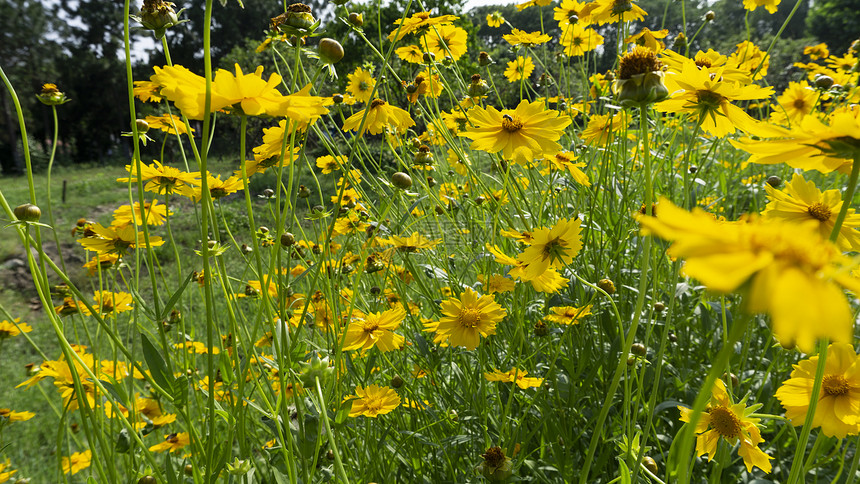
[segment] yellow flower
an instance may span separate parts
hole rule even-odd
[[[518,55],[515,60],[508,62],[507,67],[504,74],[510,83],[520,82],[521,80],[529,78],[535,67],[530,56],[523,57]]]
[[[158,94],[160,87],[158,84],[154,82],[141,80],[142,81],[134,81],[133,95],[143,102],[160,102],[163,98]]]
[[[163,245],[164,241],[161,237],[153,236],[149,236],[149,245],[146,245],[144,234],[143,232],[135,232],[134,226],[128,225],[121,227],[104,227],[99,224],[94,224],[91,229],[94,235],[77,240],[85,249],[103,254],[115,254],[122,255],[126,253],[128,249],[135,249],[139,246],[146,248],[159,246]]]
[[[686,62],[680,74],[668,73],[665,78],[671,97],[654,106],[659,112],[690,113],[706,132],[718,137],[722,137],[732,133],[737,129],[749,132],[755,129],[756,121],[741,108],[729,101],[760,99],[769,97],[772,93],[772,87],[764,88],[754,85],[742,86],[735,83],[723,81],[720,69],[713,70],[701,69],[692,62]]]
[[[503,35],[503,39],[513,46],[523,45],[531,47],[543,44],[548,42],[552,39],[550,36],[539,31],[529,32],[514,28],[510,34]]]
[[[766,76],[769,65],[769,57],[765,58],[765,53],[756,45],[748,41],[743,41],[737,45],[737,50],[727,59],[727,65],[733,68],[736,68],[746,73],[753,80],[757,80]],[[754,71],[757,74],[753,77]]]
[[[617,114],[613,115],[592,115],[581,135],[582,139],[589,145],[605,146],[611,143],[626,125],[626,117],[622,114]]]
[[[160,116],[147,116],[143,119],[148,123],[150,129],[159,129],[170,134],[178,134],[183,135],[188,133],[186,126],[182,120],[177,116],[167,113]],[[192,128],[190,133],[194,134],[194,129]]]
[[[551,0],[528,0],[528,1],[516,5],[517,11],[522,11],[533,6],[547,6],[551,4]]]
[[[344,156],[337,156],[325,155],[317,158],[316,161],[316,166],[321,169],[323,174],[329,174],[336,170],[340,170],[342,166],[346,165],[348,159]]]
[[[410,236],[404,237],[393,235],[389,238],[385,239],[378,239],[378,243],[386,245],[391,245],[395,248],[401,251],[411,253],[418,252],[423,249],[431,249],[443,241],[442,239],[430,240],[423,236],[417,232],[413,232]]]
[[[423,52],[418,46],[414,45],[410,45],[395,49],[395,54],[402,60],[409,63],[418,64],[423,64]]]
[[[777,124],[783,124],[782,120],[784,119],[793,124],[798,122],[811,113],[818,99],[818,95],[816,91],[808,85],[806,81],[792,82],[789,85],[777,99],[779,107],[774,109],[771,115],[771,121]]]
[[[826,337],[835,342],[849,342],[852,338],[854,318],[842,287],[860,293],[860,281],[849,275],[851,265],[834,244],[820,238],[816,221],[800,224],[757,218],[739,222],[719,222],[711,215],[698,208],[689,213],[663,198],[659,203],[656,217],[637,216],[643,232],[674,241],[668,252],[672,257],[685,258],[684,272],[689,276],[698,279],[711,290],[721,293],[740,291],[745,297],[745,309],[751,313],[769,313],[772,319],[774,336],[786,347],[796,346],[805,352],[812,352],[817,339]]]
[[[141,179],[145,181],[144,190],[161,194],[165,194],[178,193],[186,196],[191,193],[191,185],[195,184],[196,180],[200,176],[200,172],[185,172],[169,166],[165,166],[157,160],[153,160],[152,164],[148,165],[141,163]],[[130,173],[131,177],[121,178],[116,179],[118,182],[133,183],[137,183],[137,169],[136,165],[126,165],[126,170]]]
[[[357,417],[362,415],[368,417],[375,418],[379,415],[390,413],[401,404],[401,400],[398,394],[392,389],[388,387],[380,387],[374,384],[371,384],[366,387],[357,386],[355,390],[355,395],[351,397],[352,401],[352,407],[348,417]]]
[[[608,23],[637,21],[641,20],[648,14],[631,0],[595,0],[591,12],[592,21],[600,25]]]
[[[7,470],[10,465],[10,460],[8,459],[4,462],[0,462],[0,484],[4,483],[10,480],[14,474],[18,472],[17,470]]]
[[[265,114],[275,116],[284,114],[279,113],[283,96],[275,89],[281,82],[281,76],[276,73],[272,74],[266,82],[262,78],[263,66],[258,66],[254,74],[244,74],[239,65],[235,64],[235,74],[220,68],[216,73],[212,84],[213,96],[213,104],[216,100],[216,92],[218,97],[217,104],[221,107],[232,106],[239,109],[246,115],[255,116]]]
[[[85,450],[87,451],[74,453],[70,457],[64,456],[62,459],[62,469],[65,474],[75,474],[91,465],[92,454],[91,450]]]
[[[835,225],[835,219],[841,208],[843,203],[840,190],[836,189],[828,190],[822,193],[812,181],[806,181],[801,174],[795,173],[791,181],[786,186],[784,191],[778,190],[765,183],[766,192],[771,200],[762,213],[766,218],[771,218],[798,223],[813,221],[817,226],[821,239],[828,240]],[[855,209],[848,209],[847,215],[840,229],[839,237],[836,242],[842,251],[860,251],[860,233],[857,229],[860,225],[860,215],[855,214]]]
[[[560,151],[561,147],[557,142],[564,133],[564,129],[572,122],[568,116],[559,116],[558,111],[546,110],[541,101],[530,102],[522,100],[515,110],[506,109],[500,112],[491,106],[485,109],[477,106],[470,111],[470,121],[474,124],[458,135],[472,138],[471,149],[495,153],[501,152],[504,158],[522,163],[527,163],[539,157]]]
[[[467,50],[467,32],[462,28],[451,25],[441,25],[428,30],[421,41],[421,45],[426,45],[430,52],[440,59],[442,59],[449,55],[455,61],[459,59]]]
[[[140,225],[145,218],[147,225],[159,226],[163,224],[165,217],[174,213],[168,211],[167,207],[163,205],[158,205],[157,199],[150,202],[145,202],[143,212],[141,213],[139,201],[134,203],[134,210],[128,205],[123,205],[114,211],[114,215],[113,226],[118,227],[136,223]]]
[[[532,231],[531,245],[517,256],[517,260],[522,263],[525,269],[523,279],[530,280],[540,276],[549,269],[559,269],[569,264],[582,248],[580,235],[581,231],[581,221],[577,219],[560,219],[551,229],[545,228],[539,228]]]
[[[578,24],[584,27],[589,25],[591,21],[590,15],[592,8],[589,4],[579,2],[575,0],[562,0],[559,6],[554,8],[554,18],[558,23],[559,28],[563,33],[573,23]],[[570,21],[573,17],[574,21]]]
[[[34,417],[35,413],[27,411],[19,412],[6,408],[0,408],[0,419],[8,419],[9,422],[24,421],[28,420]]]
[[[830,52],[826,43],[822,43],[812,46],[806,46],[803,51],[803,55],[809,55],[811,60],[825,59],[830,56]]]
[[[500,27],[505,21],[504,17],[500,12],[496,10],[486,16],[486,21],[489,27]]]
[[[209,174],[207,179],[209,192],[212,199],[218,199],[239,191],[244,189],[244,182],[242,178],[234,175],[222,181],[220,175],[213,176]],[[191,198],[196,202],[202,199],[202,185],[194,188]],[[196,184],[201,185],[199,181]]]
[[[496,333],[496,324],[502,320],[508,312],[494,301],[493,295],[486,295],[480,296],[467,286],[458,298],[449,298],[441,304],[442,316],[438,322],[425,325],[426,331],[435,331],[437,336],[434,342],[446,341],[454,346],[461,346],[473,351],[477,346],[481,336],[486,337]]]
[[[623,41],[626,43],[632,43],[650,50],[656,53],[660,53],[665,47],[665,43],[658,39],[663,39],[669,34],[668,29],[663,29],[659,31],[652,31],[644,26],[640,32],[640,33],[630,36]]]
[[[751,11],[755,11],[759,7],[765,7],[767,11],[771,14],[776,13],[778,8],[776,7],[780,4],[780,0],[743,0],[744,9]]]
[[[0,321],[0,340],[20,335],[22,333],[28,333],[32,331],[32,327],[26,323],[21,323],[20,318],[16,318],[11,322],[7,320]]]
[[[822,384],[819,395],[815,414],[812,421],[812,428],[820,427],[823,434],[830,437],[842,438],[860,433],[860,364],[852,345],[847,343],[836,343],[829,345]],[[803,425],[807,415],[817,368],[819,355],[796,363],[790,377],[776,392],[776,396],[786,410],[786,415],[795,426]]]
[[[371,100],[371,95],[375,87],[376,81],[372,76],[370,72],[359,67],[357,67],[355,71],[347,76],[348,78],[347,91],[354,96],[357,101],[366,103]]]
[[[149,451],[154,452],[162,452],[167,451],[172,453],[185,447],[190,444],[190,437],[188,432],[183,432],[179,433],[172,433],[164,436],[164,441],[149,448]]]
[[[359,349],[365,351],[377,346],[383,353],[404,347],[404,337],[393,332],[399,327],[406,315],[401,306],[379,313],[373,313],[354,318],[347,329],[342,350],[346,351]]]
[[[415,124],[409,113],[398,107],[390,105],[386,102],[380,99],[374,99],[365,109],[354,114],[346,119],[342,127],[343,131],[358,131],[366,112],[366,120],[359,135],[363,135],[365,131],[372,135],[379,134],[387,127],[393,128],[404,131]]]
[[[823,173],[828,173],[835,170],[849,172],[853,162],[853,158],[860,148],[860,108],[852,111],[838,110],[828,117],[826,124],[814,116],[806,116],[793,129],[785,129],[774,126],[762,125],[752,133],[762,138],[771,138],[758,140],[743,138],[738,141],[729,140],[736,147],[751,153],[748,163],[771,164],[785,163],[792,167],[804,170],[817,170]]]
[[[604,38],[593,29],[584,27],[577,23],[564,28],[563,34],[559,40],[559,44],[564,47],[564,54],[571,57],[578,56],[583,56],[585,53],[593,50],[604,43]]]
[[[404,20],[400,19],[394,20],[395,28],[388,36],[388,41],[398,41],[407,35],[413,33],[420,34],[427,31],[433,26],[440,26],[447,25],[460,18],[453,15],[442,15],[438,17],[431,17],[429,12],[417,12],[410,17]]]
[[[325,106],[333,103],[331,97],[324,97],[314,96],[310,94],[311,84],[308,84],[300,90],[286,96],[281,97],[279,106],[267,114],[272,116],[285,117],[292,121],[290,126],[300,130],[304,130],[308,124],[312,124],[321,116],[330,112]]]
[[[487,294],[510,292],[514,290],[515,286],[515,281],[500,274],[493,274],[487,278],[482,274],[478,274],[477,279],[483,286]]]
[[[288,133],[288,137],[286,147],[284,145],[284,134],[287,127],[287,120],[281,120],[277,126],[263,129],[263,144],[253,148],[254,159],[257,163],[254,169],[249,174],[264,172],[266,168],[277,165],[281,157],[282,149],[284,154],[283,159],[283,166],[289,166],[297,156],[300,146],[294,146],[292,154],[290,153],[289,146],[292,130]]]
[[[183,66],[176,65],[174,66],[154,67],[155,74],[150,77],[151,82],[160,87],[160,95],[173,102],[183,115],[190,119],[202,120],[204,115],[205,87],[206,80],[202,77],[195,74]],[[221,101],[213,91],[211,97],[211,112],[229,105]]]
[[[536,387],[540,387],[543,383],[544,379],[531,377],[526,377],[527,371],[516,368],[513,368],[507,372],[502,372],[496,369],[492,372],[485,372],[484,376],[487,381],[497,381],[511,383],[515,383],[522,389],[526,389]]]
[[[558,152],[555,156],[546,157],[543,161],[546,167],[539,172],[543,175],[547,175],[555,171],[563,171],[567,170],[576,182],[584,186],[591,186],[588,175],[580,169],[586,167],[585,163],[573,163],[578,158],[571,152]]]
[[[569,325],[578,324],[580,319],[591,314],[592,305],[589,305],[579,308],[571,306],[564,306],[554,307],[550,309],[551,313],[545,317],[546,320],[555,323]]]
[[[770,457],[757,447],[763,442],[758,425],[760,419],[749,416],[762,405],[758,404],[749,407],[745,406],[745,399],[735,404],[728,394],[722,380],[717,380],[714,385],[710,402],[698,420],[695,431],[698,435],[696,449],[698,457],[707,454],[710,461],[715,456],[719,439],[723,438],[732,446],[740,441],[738,453],[743,459],[748,472],[752,471],[753,467],[758,467],[768,474],[771,470]],[[678,406],[681,413],[680,419],[684,422],[690,422],[692,409]]]
[[[130,293],[122,292],[95,291],[92,307],[101,315],[104,316],[114,315],[123,312],[129,311],[133,309],[133,299]],[[86,306],[81,305],[80,309],[83,314],[90,315],[91,313]]]

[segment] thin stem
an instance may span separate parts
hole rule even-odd
[[[852,165],[852,169],[843,199],[841,208],[834,225],[834,227],[830,235],[830,241],[836,243],[842,226],[847,214],[849,208],[853,200],[860,173],[860,151],[854,155],[854,161]]]

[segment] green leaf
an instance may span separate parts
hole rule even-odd
[[[126,394],[122,386],[118,386],[113,378],[109,376],[105,376],[111,381],[105,380],[98,380],[105,388],[114,398],[119,403],[125,408],[129,408],[129,405],[127,403],[128,399]]]
[[[618,457],[618,461],[620,466],[620,471],[619,469],[620,476],[619,476],[621,484],[631,484],[631,478],[630,471],[623,459],[619,458]]]
[[[148,307],[144,298],[132,287],[128,287],[129,290],[135,302],[135,307],[143,311],[148,318],[153,321],[158,321],[157,315]]]
[[[172,392],[173,404],[178,407],[182,407],[187,404],[188,390],[188,380],[187,376],[183,375],[174,379],[172,386]]]
[[[347,419],[351,410],[353,400],[349,399],[341,403],[335,415],[334,419],[334,423],[337,425],[343,424]]]
[[[191,280],[193,275],[192,271],[187,277],[182,284],[177,290],[170,298],[165,306],[162,310],[160,315],[157,320],[160,321],[166,319],[172,309],[178,301],[187,286]]]
[[[141,342],[145,361],[154,381],[166,392],[172,392],[174,378],[170,374],[165,361],[159,352],[147,336],[141,333]],[[172,395],[165,395],[170,397]]]

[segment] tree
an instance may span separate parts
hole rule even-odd
[[[816,1],[811,9],[807,18],[807,27],[810,34],[828,45],[832,53],[839,55],[847,51],[852,42],[860,37],[860,0],[827,0],[825,1]]]

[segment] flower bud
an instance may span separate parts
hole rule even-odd
[[[766,180],[767,184],[774,188],[778,188],[780,187],[782,183],[782,179],[780,177],[776,176],[769,176]]]
[[[513,467],[510,458],[506,457],[501,447],[495,446],[490,448],[481,456],[485,461],[479,465],[477,469],[485,478],[491,481],[503,481],[512,475],[512,471]]]
[[[711,10],[707,11],[704,17],[704,18],[706,22],[710,22],[714,20],[715,18],[715,12]]]
[[[325,64],[334,64],[340,61],[344,56],[344,47],[337,41],[330,38],[324,38],[319,41],[318,49],[319,55]]]
[[[391,387],[395,388],[396,389],[401,388],[404,384],[404,380],[399,375],[395,375],[391,380],[390,383]]]
[[[391,177],[391,181],[394,186],[404,190],[409,189],[412,185],[412,181],[411,177],[407,174],[402,172],[395,172]]]
[[[148,122],[143,119],[136,119],[133,123],[137,130],[140,135],[144,134],[148,132],[150,128]]]
[[[654,303],[653,307],[655,311],[659,313],[663,312],[666,308],[664,303],[659,301]]]
[[[547,335],[549,331],[546,323],[542,320],[538,320],[534,326],[534,334],[539,337],[542,337]]]
[[[433,156],[428,146],[424,145],[421,145],[418,150],[414,158],[413,162],[418,165],[433,165]]]
[[[42,89],[38,95],[37,93],[37,97],[44,105],[60,105],[70,101],[66,97],[65,93],[59,91],[55,84],[47,83],[42,85]]]
[[[470,97],[475,98],[485,96],[489,92],[490,88],[486,81],[482,80],[479,74],[475,74],[471,76],[471,80],[470,84],[468,88],[468,93]]]
[[[685,51],[687,46],[687,41],[686,37],[683,33],[679,33],[676,37],[674,41],[671,49],[677,52]]]
[[[435,54],[431,52],[424,52],[422,57],[424,62],[424,63],[429,64],[433,63],[435,60]]]
[[[643,466],[651,473],[656,475],[659,471],[656,461],[652,457],[648,456],[644,456],[642,462]]]
[[[353,12],[351,13],[350,13],[348,17],[349,23],[353,25],[354,26],[359,28],[363,26],[363,15],[359,13]]]
[[[297,29],[306,30],[311,28],[317,21],[311,12],[310,6],[300,3],[295,3],[288,6],[286,12],[276,17],[271,19],[271,25],[272,29],[281,33],[292,33]]]
[[[283,247],[290,247],[296,243],[295,236],[289,232],[284,232],[280,237],[280,242]]]
[[[137,484],[157,484],[157,480],[152,476],[149,475],[142,477],[139,479]]]
[[[636,343],[631,346],[631,352],[632,354],[637,356],[642,357],[646,356],[647,352],[647,348],[642,344],[640,343]]]
[[[275,194],[274,190],[267,188],[262,191],[262,194],[263,198],[273,198]]]
[[[27,222],[38,222],[41,216],[41,211],[38,206],[32,204],[26,203],[28,204],[22,204],[15,208],[13,212],[17,219]]]
[[[299,189],[297,195],[299,198],[304,199],[309,198],[311,194],[310,190],[305,186],[300,184]]]
[[[484,67],[488,66],[494,63],[492,59],[488,53],[483,51],[479,52],[479,57],[478,62],[479,66]]]
[[[814,83],[815,87],[821,89],[826,90],[831,88],[834,84],[834,80],[830,77],[822,74],[815,75]]]
[[[597,286],[605,292],[610,295],[614,294],[616,292],[616,288],[612,280],[604,278],[598,281]]]
[[[184,22],[179,20],[177,12],[175,12],[173,3],[160,0],[144,0],[143,5],[138,15],[131,15],[132,19],[140,23],[144,29],[151,30],[154,32],[156,39],[160,39],[164,37],[166,29],[177,25]]]
[[[322,387],[328,378],[333,374],[334,369],[329,366],[329,358],[327,357],[321,359],[313,352],[308,362],[299,362],[298,364],[301,369],[299,379],[305,387],[315,387],[318,378]]]
[[[343,95],[339,93],[336,93],[332,95],[332,100],[334,104],[341,104],[344,100],[344,99]]]
[[[427,180],[428,187],[435,187],[437,183],[434,177],[428,175]]]
[[[613,86],[621,105],[625,107],[636,107],[660,101],[668,96],[668,89],[664,83],[664,74],[662,70],[662,64],[654,52],[649,49],[637,47],[637,48],[621,57],[618,77]]]

